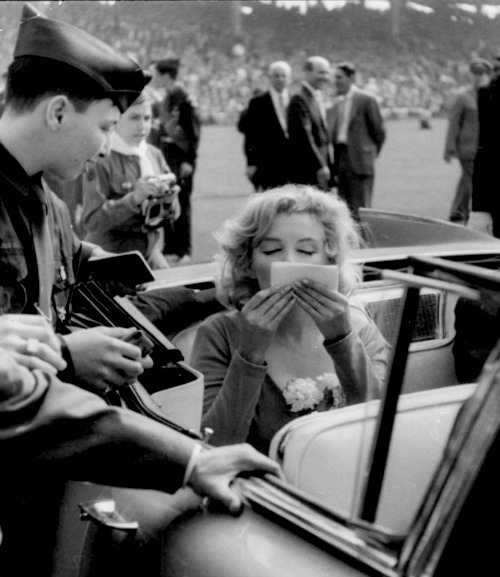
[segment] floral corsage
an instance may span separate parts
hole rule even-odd
[[[325,373],[313,379],[311,377],[290,379],[283,391],[283,395],[287,404],[290,408],[291,412],[298,413],[302,415],[317,409],[321,402],[323,410],[335,409],[345,405],[345,396],[338,378],[335,373]]]

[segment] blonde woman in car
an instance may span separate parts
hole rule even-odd
[[[263,452],[267,452],[270,441],[279,428],[298,416],[314,411],[326,411],[378,397],[385,378],[388,346],[375,324],[352,295],[360,277],[360,272],[348,259],[350,250],[359,247],[361,242],[357,227],[345,203],[334,196],[309,186],[286,185],[254,197],[237,217],[227,222],[218,237],[221,246],[222,274],[219,289],[220,296],[232,309],[208,318],[198,329],[191,360],[193,366],[205,374],[205,391],[203,425],[214,429],[212,440],[215,445],[247,441]],[[339,288],[335,291],[322,283],[304,279],[280,286],[271,286],[271,264],[278,261],[321,265],[336,264],[339,272]]]

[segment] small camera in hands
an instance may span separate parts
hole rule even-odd
[[[147,180],[157,186],[160,192],[160,196],[149,197],[142,205],[142,213],[144,217],[144,225],[148,228],[153,229],[158,227],[164,222],[173,218],[174,211],[172,205],[179,191],[179,187],[176,183],[176,177],[172,172],[151,177]]]

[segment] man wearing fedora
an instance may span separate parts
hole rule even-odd
[[[159,127],[157,135],[158,140],[152,142],[161,149],[169,166],[176,176],[180,187],[179,198],[181,213],[178,219],[165,227],[164,253],[182,264],[190,263],[192,249],[191,226],[191,198],[198,146],[200,137],[200,120],[194,103],[184,88],[177,81],[180,62],[179,58],[166,58],[157,62],[154,67],[158,82],[165,90],[165,99],[155,106],[155,113],[159,121]]]
[[[35,328],[26,334],[25,315],[50,317],[54,308],[59,314],[58,297],[74,279],[72,260],[80,245],[72,234],[67,207],[42,183],[43,172],[50,171],[63,180],[72,180],[109,148],[109,137],[121,113],[138,97],[149,79],[137,64],[98,39],[69,24],[46,18],[29,4],[24,5],[12,63],[8,69],[5,109],[0,120],[0,311],[8,355],[0,358],[0,438],[4,468],[0,480],[0,525],[4,533],[0,549],[0,574],[4,577],[23,575],[51,576],[51,555],[55,537],[61,482],[70,477],[126,486],[174,491],[187,483],[198,492],[220,500],[231,509],[237,509],[242,501],[229,485],[240,471],[259,469],[277,473],[276,465],[247,446],[207,449],[195,440],[123,408],[110,409],[94,395],[60,381],[61,369],[71,369],[75,384],[89,387],[96,381],[125,383],[143,370],[140,348],[124,341],[132,329],[108,328],[81,330],[48,339],[37,338]],[[44,361],[32,379],[32,356]],[[35,392],[33,404],[28,399]]]

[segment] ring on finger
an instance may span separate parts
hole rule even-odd
[[[27,339],[26,348],[26,352],[27,354],[36,355],[38,354],[40,345],[40,341],[38,339],[34,338],[29,338]]]

